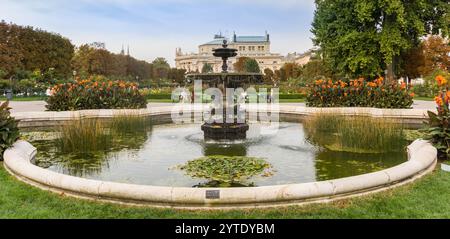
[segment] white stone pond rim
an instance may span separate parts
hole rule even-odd
[[[325,181],[297,184],[244,188],[198,188],[166,187],[118,183],[86,179],[57,173],[37,166],[31,163],[36,153],[36,148],[26,141],[17,141],[13,147],[5,151],[4,158],[4,165],[6,169],[20,180],[43,189],[78,197],[110,202],[161,207],[171,207],[187,209],[222,209],[268,207],[281,206],[317,202],[325,202],[381,191],[412,182],[432,171],[437,163],[437,151],[428,141],[417,140],[408,146],[408,161],[394,167],[373,173]],[[342,108],[330,110],[341,114],[364,115],[379,117],[387,116],[402,119],[412,118],[417,119],[424,117],[423,113],[416,110],[384,110],[365,108]],[[22,115],[17,118],[29,121],[46,119],[51,120],[67,120],[76,119],[83,115],[89,117],[112,117],[116,112],[112,110],[89,110],[91,111],[67,112],[41,112],[47,114],[33,115]],[[301,107],[294,109],[288,109],[281,107],[280,112],[290,114],[305,115],[317,113],[323,113],[323,109],[314,111],[314,107],[307,110]],[[143,115],[156,115],[169,113],[167,107],[156,110],[138,110]]]

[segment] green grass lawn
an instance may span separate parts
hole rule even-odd
[[[434,98],[428,97],[414,97],[414,100],[431,101],[434,101]]]
[[[173,218],[177,219],[194,218],[450,218],[450,173],[445,173],[439,170],[417,182],[417,183],[374,195],[327,204],[318,204],[299,207],[293,207],[269,209],[262,209],[223,211],[186,211],[170,209],[156,209],[144,207],[137,207],[123,206],[105,203],[100,203],[72,198],[43,191],[18,181],[7,173],[1,164],[0,166],[0,218]]]
[[[42,101],[46,99],[46,97],[38,96],[31,96],[27,97],[14,97],[13,96],[12,101]],[[6,99],[6,97],[2,96],[0,97],[0,101],[5,101]]]

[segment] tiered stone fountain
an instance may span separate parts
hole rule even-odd
[[[223,96],[222,112],[223,120],[222,122],[205,123],[201,126],[205,139],[222,140],[227,140],[246,139],[246,132],[250,129],[247,121],[243,122],[237,119],[239,109],[242,109],[240,104],[236,99],[231,103],[226,101],[226,89],[233,88],[233,89],[244,88],[249,85],[262,83],[263,79],[263,75],[259,73],[228,73],[228,58],[235,57],[239,54],[237,49],[228,48],[227,42],[225,39],[223,42],[222,48],[214,49],[213,52],[213,56],[222,58],[223,64],[221,73],[189,74],[186,78],[188,82],[192,82],[194,80],[202,80],[203,84],[209,87],[213,87],[221,89]],[[219,114],[213,110],[211,111],[212,117]],[[227,112],[234,112],[234,115],[227,115]]]

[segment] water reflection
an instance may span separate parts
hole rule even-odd
[[[293,123],[283,122],[277,134],[266,136],[259,135],[258,127],[251,126],[247,140],[231,142],[204,142],[202,133],[198,125],[192,125],[156,124],[150,121],[144,127],[130,128],[119,130],[108,129],[113,141],[111,148],[105,151],[78,153],[62,153],[58,148],[52,133],[56,129],[34,129],[26,134],[34,135],[39,137],[31,137],[30,142],[38,148],[35,164],[56,172],[82,177],[109,181],[161,186],[199,187],[210,186],[205,180],[195,179],[185,175],[182,171],[169,169],[191,160],[205,156],[219,155],[232,156],[243,156],[263,158],[273,166],[275,174],[270,178],[257,177],[251,178],[248,185],[230,185],[234,186],[260,186],[310,182],[332,179],[368,173],[396,165],[406,160],[406,151],[400,147],[397,152],[386,154],[366,154],[335,152],[326,149],[318,142],[309,141],[310,134],[301,123]],[[321,137],[332,138],[325,134],[314,138]]]

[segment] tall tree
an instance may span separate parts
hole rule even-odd
[[[417,45],[421,37],[428,34],[441,34],[448,37],[449,31],[449,12],[450,6],[446,0],[320,0],[316,0],[316,9],[311,31],[315,35],[314,43],[321,48],[322,54],[325,61],[330,67],[334,74],[342,74],[353,77],[363,76],[368,77],[374,77],[382,74],[385,69],[389,71],[389,78],[393,80],[393,73],[398,63],[398,58],[410,48]]]
[[[245,72],[245,62],[249,59],[251,58],[245,57],[239,57],[237,61],[233,65],[235,71],[238,72]]]
[[[23,70],[31,72],[37,69],[43,72],[53,69],[56,75],[63,77],[70,75],[71,69],[71,62],[74,52],[74,47],[69,40],[57,34],[51,33],[31,27],[24,27],[2,21],[0,24],[0,64],[5,71],[10,75],[14,74],[16,70]]]
[[[170,66],[166,60],[165,58],[159,57],[152,62],[153,68],[153,77],[156,78],[161,79],[168,78],[168,74],[170,70]]]
[[[260,73],[261,71],[258,63],[255,59],[251,58],[245,61],[244,68],[245,69],[244,71],[248,73]]]

